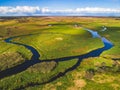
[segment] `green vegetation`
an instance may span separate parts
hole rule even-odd
[[[22,18],[3,19],[0,22],[0,72],[7,69],[18,65],[23,63],[31,58],[32,54],[29,50],[21,45],[17,45],[9,43],[4,42],[4,39],[15,36],[19,36],[21,37],[14,38],[13,41],[16,42],[34,47],[40,54],[40,57],[41,63],[38,63],[17,74],[4,78],[0,80],[0,90],[10,90],[22,88],[26,90],[82,90],[119,90],[120,88],[119,81],[120,83],[120,44],[119,40],[120,36],[120,20],[116,18],[110,18],[76,17],[26,17]],[[83,29],[82,26],[96,31],[102,36],[108,39],[114,44],[113,48],[102,53],[100,57],[90,58],[84,59],[78,67],[74,70],[67,73],[63,76],[50,83],[44,84],[43,83],[48,81],[52,78],[59,74],[64,72],[76,64],[79,58],[71,59],[69,61],[69,56],[76,56],[80,55],[85,54],[93,50],[103,47],[103,44],[100,39],[96,38],[92,38],[91,34]],[[59,58],[63,58],[68,56],[68,60],[64,61],[55,62],[54,60]],[[101,32],[102,26],[106,26],[107,30]],[[47,60],[47,62],[44,61]]]
[[[4,53],[0,55],[0,62],[1,60],[0,67],[0,71],[1,71],[14,66],[20,63],[24,62],[24,58],[18,53],[17,52],[13,53],[9,53],[11,52],[7,53]]]

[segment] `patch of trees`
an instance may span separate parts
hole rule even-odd
[[[32,73],[38,73],[39,72],[44,73],[48,73],[56,68],[57,64],[56,62],[52,61],[48,62],[42,62],[34,65],[29,68],[28,71]]]
[[[96,68],[98,69],[93,69],[93,68],[86,70],[85,77],[87,79],[92,79],[95,74],[102,73],[120,73],[120,63],[119,65],[118,61],[113,61],[115,62],[111,65],[113,66],[107,66],[105,62],[101,63],[101,65]]]
[[[0,66],[0,71],[13,67],[22,63],[25,61],[25,57],[24,59],[23,57],[20,53],[16,52],[12,52],[11,54],[11,52],[7,52],[7,53],[0,54],[0,63],[1,61]]]

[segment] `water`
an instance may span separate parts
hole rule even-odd
[[[39,60],[40,56],[39,52],[34,48],[31,46],[19,43],[15,42],[12,41],[12,39],[19,37],[19,36],[14,36],[16,37],[11,37],[4,40],[6,43],[9,43],[23,46],[29,50],[30,50],[33,55],[32,54],[31,60],[35,61]],[[24,36],[26,35],[21,35]],[[22,36],[20,36],[20,37],[21,37]]]
[[[10,68],[0,72],[0,79],[2,79],[6,77],[14,75],[21,72],[25,70],[31,66],[41,62],[51,62],[49,61],[62,62],[67,61],[73,59],[77,59],[77,60],[76,64],[67,69],[63,72],[60,72],[49,80],[42,83],[33,83],[27,84],[27,86],[22,87],[24,86],[22,86],[16,90],[20,90],[23,89],[27,87],[38,85],[42,85],[53,81],[65,75],[66,73],[75,69],[79,66],[83,59],[84,60],[86,58],[92,57],[96,57],[100,56],[100,55],[103,51],[111,49],[113,46],[113,44],[108,40],[104,37],[102,37],[97,33],[99,32],[93,31],[89,29],[83,28],[86,30],[91,33],[92,37],[95,38],[100,38],[104,45],[104,47],[99,48],[95,50],[93,50],[88,53],[82,55],[72,56],[65,57],[61,58],[58,58],[50,60],[42,60],[44,61],[39,60],[40,56],[40,55],[36,49],[34,47],[27,45],[15,42],[14,42],[11,40],[20,36],[12,37],[11,37],[7,39],[5,39],[5,42],[8,43],[19,45],[23,46],[29,50],[30,50],[33,55],[32,54],[31,60],[27,60],[23,63],[14,67]],[[27,36],[29,36],[28,34]]]

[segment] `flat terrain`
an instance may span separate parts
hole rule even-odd
[[[7,18],[0,18],[0,76],[0,90],[19,90],[23,89],[28,90],[81,90],[119,90],[120,88],[120,44],[120,18],[96,17],[27,17]],[[86,54],[101,47],[105,46],[99,38],[92,38],[92,35],[87,31],[83,28],[88,28],[92,30],[97,31],[101,36],[106,38],[114,44],[114,47],[110,49],[105,51],[98,57],[92,57],[84,59],[80,64],[79,60],[79,56]],[[2,72],[12,68],[16,67],[32,60],[33,53],[23,45],[28,45],[34,48],[40,55],[40,56],[37,60],[41,62],[31,65],[24,70],[20,71],[15,74],[7,75],[3,78],[2,76]],[[10,43],[5,42],[4,40],[10,37],[14,37],[14,36],[18,36],[11,40],[16,43],[22,44],[22,45],[18,45]],[[103,32],[103,26],[104,26],[108,29]]]

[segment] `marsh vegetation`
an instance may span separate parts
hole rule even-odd
[[[119,90],[120,88],[119,82],[120,80],[120,44],[119,40],[120,36],[120,22],[117,18],[113,18],[81,17],[21,17],[19,18],[3,18],[0,21],[0,76],[2,71],[15,67],[24,63],[31,60],[32,54],[30,50],[21,45],[17,45],[5,42],[4,40],[10,37],[19,36],[13,39],[12,38],[12,42],[22,43],[23,44],[28,45],[34,48],[38,51],[40,55],[39,59],[40,63],[36,63],[36,64],[31,66],[23,71],[14,75],[3,78],[0,79],[0,90],[11,90],[15,89],[36,90],[40,89],[43,90],[77,90],[81,89],[86,90],[113,90]],[[63,76],[51,82],[48,82],[57,75],[64,72],[73,66],[78,62],[79,58],[70,59],[72,57],[82,55],[90,52],[104,46],[102,42],[99,38],[92,38],[91,34],[87,31],[85,31],[82,27],[88,28],[98,32],[102,37],[105,37],[113,43],[114,47],[109,50],[105,51],[98,57],[91,57],[84,59],[76,69],[70,72],[65,73]],[[55,62],[56,59],[62,60],[67,57],[70,57],[66,59],[69,59],[59,62]],[[102,26],[106,26],[108,29],[102,32]],[[48,62],[43,62],[46,60]]]

